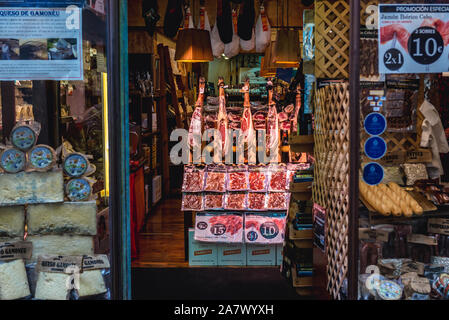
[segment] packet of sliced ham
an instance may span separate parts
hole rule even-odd
[[[203,193],[183,193],[182,198],[182,205],[181,210],[184,211],[203,211],[204,209]]]
[[[196,215],[195,224],[195,230],[194,239],[197,241],[212,242],[235,243],[242,243],[243,239],[243,226],[244,222],[243,213],[231,212],[216,213],[212,212],[203,212]]]
[[[246,165],[237,165],[235,166],[229,166],[227,172],[227,190],[230,191],[247,191],[248,189],[248,166]]]
[[[287,172],[287,168],[285,164],[273,164],[275,165],[270,165],[268,168],[269,180],[268,187],[268,191],[284,191],[288,189]]]
[[[262,211],[266,210],[266,193],[253,192],[249,192],[248,195],[248,210],[255,211]]]
[[[302,171],[305,170],[309,170],[311,166],[309,163],[291,163],[287,164],[287,187],[290,188],[290,185],[293,180],[294,182],[294,177],[296,172]],[[306,178],[303,182],[307,181]]]
[[[223,210],[224,206],[225,193],[211,193],[207,192],[205,193],[204,194],[204,209],[207,210]]]
[[[286,213],[274,212],[267,213],[245,213],[245,221],[244,240],[246,243],[267,244],[278,244],[283,243],[285,237],[286,219]]]
[[[225,204],[224,208],[227,210],[246,210],[247,208],[247,193],[245,192],[227,192],[225,198]]]
[[[286,192],[272,192],[267,194],[266,206],[268,210],[287,210],[289,201],[290,193]]]
[[[227,166],[219,164],[221,165],[211,165],[207,166],[206,171],[206,180],[205,184],[204,191],[213,192],[226,192],[226,180]]]
[[[264,166],[259,166],[253,165],[255,166],[249,166],[248,169],[249,191],[256,192],[266,192],[267,188],[267,184],[268,180],[266,167]]]
[[[205,171],[204,167],[198,166],[193,166],[189,165],[184,167],[184,173],[182,191],[185,192],[202,192],[204,188],[204,183]]]

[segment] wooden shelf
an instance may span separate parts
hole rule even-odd
[[[308,181],[310,182],[303,182],[297,183],[291,182],[290,184],[289,191],[292,193],[307,193],[311,192],[312,188],[313,181]]]
[[[313,153],[314,145],[314,136],[312,135],[290,135],[289,140],[290,150],[297,153],[304,152]]]
[[[313,237],[313,230],[296,230],[294,229],[292,224],[290,222],[289,227],[289,239],[292,240],[311,240]]]

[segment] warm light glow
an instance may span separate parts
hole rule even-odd
[[[103,89],[102,91],[103,111],[103,117],[104,149],[105,181],[104,190],[101,191],[101,197],[109,197],[109,138],[108,115],[108,88],[107,73],[102,73],[102,85]]]

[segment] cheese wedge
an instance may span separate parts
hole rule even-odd
[[[101,270],[91,270],[89,271],[85,271],[80,274],[80,278],[79,287],[78,293],[80,297],[84,297],[89,296],[101,294],[107,292],[107,291]]]
[[[33,248],[31,260],[32,262],[36,261],[39,255],[92,255],[94,252],[94,244],[92,236],[50,235],[45,235],[41,236],[31,236],[27,237],[27,241],[31,241],[33,244]]]
[[[13,261],[0,264],[0,300],[10,300],[22,298],[29,296],[30,292],[28,280],[24,263],[22,259],[18,259]]]
[[[55,203],[64,201],[64,191],[62,170],[55,170],[57,171],[43,172],[22,172],[15,174],[0,174],[0,202],[3,206],[12,205],[21,205],[35,203]]]
[[[23,206],[16,206],[14,207],[0,207],[0,237],[23,237],[25,228],[25,214]]]
[[[62,273],[39,272],[38,277],[34,298],[44,300],[68,300],[68,296],[70,289],[70,285],[69,280],[72,275]]]
[[[60,204],[41,204],[28,206],[27,211],[27,230],[29,235],[46,234],[65,234],[88,235],[96,235],[97,231],[96,220],[96,201],[90,202],[67,202]]]

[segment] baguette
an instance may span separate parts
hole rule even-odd
[[[402,201],[406,203],[406,204],[412,211],[414,213],[417,215],[422,215],[423,213],[423,209],[413,197],[407,192],[400,187],[400,186],[393,182],[389,182],[391,183],[388,183],[388,187],[393,190],[396,194],[398,194]]]

